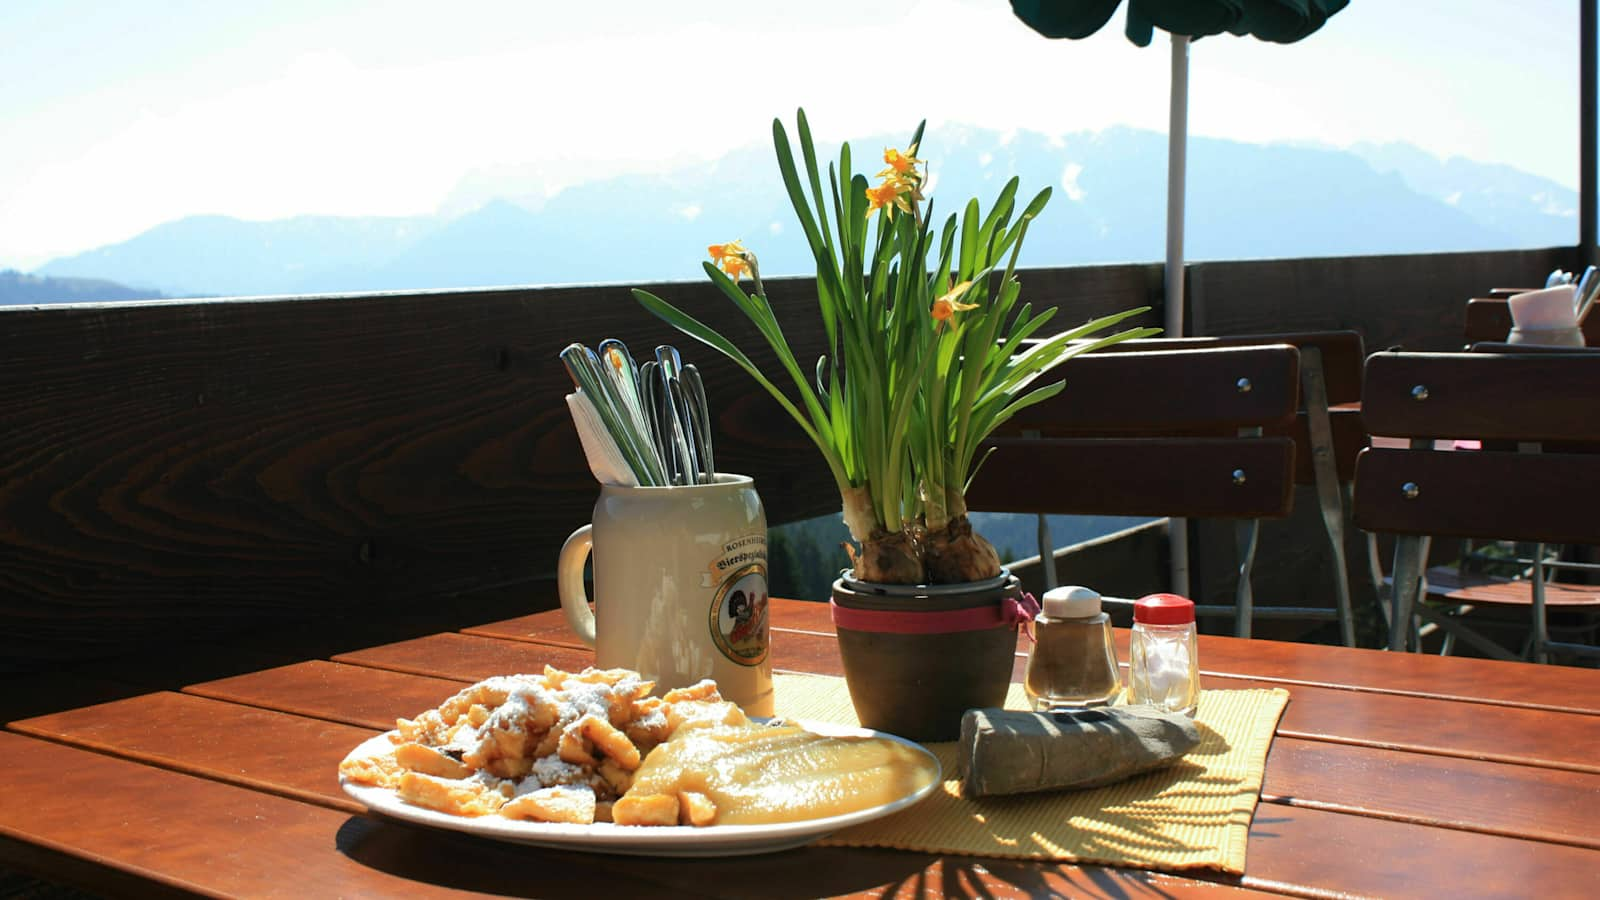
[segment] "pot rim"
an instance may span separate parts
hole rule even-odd
[[[859,593],[883,595],[928,596],[944,596],[996,589],[1006,585],[1014,577],[1008,568],[1002,567],[1000,575],[981,581],[948,584],[921,584],[913,585],[862,581],[853,577],[853,568],[841,570],[839,580],[844,586]]]

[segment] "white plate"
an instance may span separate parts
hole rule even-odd
[[[884,817],[919,802],[942,784],[942,773],[937,758],[920,745],[892,735],[866,729],[797,721],[809,730],[825,735],[883,737],[917,750],[932,768],[935,775],[926,786],[888,803],[842,815],[771,825],[655,826],[620,826],[608,823],[588,825],[518,821],[495,816],[461,817],[408,804],[390,789],[353,783],[340,775],[342,790],[374,812],[412,823],[535,846],[628,855],[690,857],[709,857],[760,854],[800,847],[843,828]],[[385,735],[379,735],[356,747],[351,756],[375,755],[393,746]]]

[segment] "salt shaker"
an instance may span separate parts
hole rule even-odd
[[[1044,596],[1041,611],[1034,621],[1035,642],[1027,663],[1024,686],[1035,711],[1065,710],[1104,706],[1116,700],[1121,690],[1110,617],[1101,610],[1101,595],[1087,587],[1065,586],[1050,590]]]
[[[1151,705],[1166,712],[1180,712],[1193,717],[1197,707],[1199,691],[1197,650],[1194,605],[1189,599],[1173,594],[1152,594],[1135,602],[1134,623],[1130,640],[1130,703]]]

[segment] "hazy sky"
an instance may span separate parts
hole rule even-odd
[[[34,268],[48,259],[131,237],[160,222],[202,212],[262,220],[300,214],[411,214],[458,208],[474,196],[458,189],[466,179],[496,178],[548,193],[582,180],[712,158],[731,146],[767,143],[770,119],[804,105],[818,133],[830,138],[908,129],[919,119],[1064,132],[1121,124],[1166,131],[1169,50],[1164,35],[1143,51],[1121,37],[1121,19],[1087,42],[1047,41],[1019,23],[1003,0],[810,0],[806,3],[740,4],[647,0],[424,3],[401,0],[278,0],[252,4],[186,0],[3,0],[0,4],[0,267]],[[1436,154],[1509,164],[1571,186],[1577,185],[1577,3],[1564,0],[1356,0],[1315,36],[1289,47],[1224,36],[1197,42],[1192,50],[1190,133],[1252,141],[1407,141]]]

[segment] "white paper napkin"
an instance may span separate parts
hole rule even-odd
[[[1523,330],[1546,330],[1576,327],[1575,288],[1570,284],[1517,294],[1510,297],[1508,303],[1514,327]]]
[[[566,401],[575,424],[590,470],[600,483],[627,486],[637,486],[639,482],[604,425],[591,400],[580,391],[566,395]]]

